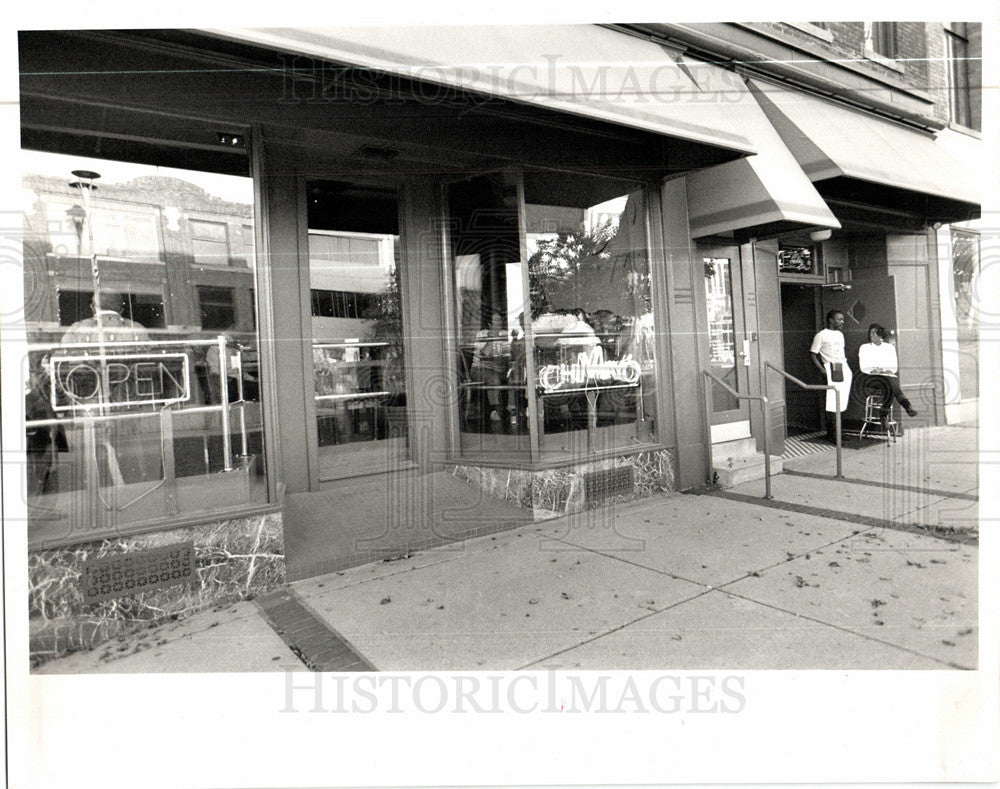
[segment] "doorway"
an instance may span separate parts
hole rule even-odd
[[[887,341],[896,346],[897,355],[905,359],[905,350],[898,347],[899,339],[895,332],[897,323],[894,278],[890,276],[869,276],[862,279],[854,279],[849,285],[823,287],[821,299],[821,311],[824,316],[831,310],[842,312],[845,318],[843,330],[845,341],[845,351],[849,365],[854,372],[854,383],[849,401],[842,418],[849,430],[859,427],[864,417],[864,403],[867,395],[883,391],[875,384],[875,389],[865,376],[859,373],[859,347],[870,340],[868,334],[870,325],[877,323],[889,330]]]
[[[781,293],[783,347],[783,367],[790,374],[807,383],[822,383],[819,373],[812,361],[809,352],[813,338],[822,325],[821,307],[818,296],[819,286],[810,284],[783,282],[780,287]],[[824,392],[805,390],[791,383],[786,383],[786,426],[788,436],[808,434],[823,430]]]

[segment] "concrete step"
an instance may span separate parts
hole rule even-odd
[[[722,465],[730,458],[735,458],[757,454],[756,439],[752,437],[746,437],[725,442],[717,443],[712,445],[712,459],[714,465]]]
[[[724,462],[713,465],[714,479],[717,486],[721,488],[729,488],[746,482],[764,479],[765,472],[764,454],[754,454],[727,458]],[[783,469],[782,457],[771,455],[771,476],[781,473]]]

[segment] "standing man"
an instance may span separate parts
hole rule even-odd
[[[841,413],[847,408],[852,382],[852,373],[847,363],[845,351],[845,339],[842,331],[845,319],[843,313],[837,310],[832,310],[826,314],[826,328],[818,332],[815,336],[810,349],[810,354],[814,364],[826,377],[827,384],[835,387],[840,396],[839,403]],[[826,401],[827,422],[826,427],[828,437],[835,442],[835,414],[837,410],[837,399],[834,390],[828,390]]]

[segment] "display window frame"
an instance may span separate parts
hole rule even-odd
[[[248,145],[246,173],[251,222],[240,220],[241,229],[251,229],[253,261],[248,258],[246,267],[227,266],[230,270],[242,274],[252,294],[250,304],[254,336],[253,363],[260,386],[253,409],[258,414],[260,454],[258,458],[260,480],[259,493],[244,500],[220,503],[206,497],[204,507],[160,514],[135,522],[113,522],[105,528],[98,523],[89,528],[69,528],[63,533],[32,538],[29,531],[29,546],[33,549],[62,547],[113,536],[122,537],[274,512],[281,510],[280,481],[273,447],[277,438],[274,409],[270,403],[274,364],[270,356],[267,339],[270,307],[267,303],[269,289],[265,283],[270,274],[260,263],[266,259],[262,229],[265,209],[261,202],[259,182],[260,163]],[[167,295],[170,280],[162,230],[157,226],[160,261],[139,261],[136,271],[139,279],[132,281],[123,277],[121,256],[100,255],[100,259],[107,262],[108,274],[101,277],[101,290],[158,297],[162,305],[163,326],[150,325],[150,329],[177,344],[181,339],[171,339],[170,335],[179,331],[183,335],[189,330],[204,334],[197,326],[177,322],[176,307]],[[24,336],[31,347],[30,332],[39,331],[44,335],[65,332],[57,304],[60,292],[72,290],[93,293],[94,281],[79,275],[51,270],[39,273],[51,295],[54,320],[41,319],[23,327]],[[57,148],[33,146],[24,150],[73,158],[78,153]],[[117,165],[151,165],[156,154],[131,160],[107,159]],[[29,505],[28,516],[47,518],[46,512]],[[26,388],[29,376],[29,364],[26,356],[23,372]],[[200,386],[192,367],[189,372],[192,387]],[[149,151],[154,152],[163,146],[150,140]],[[238,432],[242,414],[231,419]],[[198,286],[212,283],[191,281],[192,293]],[[160,268],[160,275],[150,278],[148,271]],[[45,252],[46,260],[55,259],[52,252]],[[176,169],[175,163],[169,161],[164,167]],[[234,290],[245,285],[241,281],[233,285]],[[62,253],[64,257],[77,258],[76,254]],[[238,446],[240,437],[233,434]],[[147,207],[140,201],[144,214]]]
[[[672,429],[663,422],[670,414],[666,401],[669,348],[664,339],[667,324],[665,263],[661,244],[656,243],[660,202],[659,189],[653,183],[638,183],[634,192],[641,193],[643,208],[644,249],[649,280],[650,315],[655,327],[650,338],[654,387],[647,398],[652,407],[653,427],[649,438],[601,448],[589,434],[585,445],[579,444],[560,454],[546,453],[535,418],[528,417],[527,444],[514,450],[492,447],[479,450],[464,447],[462,441],[462,412],[466,398],[460,383],[463,372],[459,359],[463,344],[463,329],[458,301],[453,236],[456,222],[449,212],[448,187],[469,177],[441,184],[441,205],[444,218],[440,240],[445,268],[443,301],[448,325],[446,344],[452,407],[448,410],[449,444],[447,462],[455,464],[471,464],[492,467],[534,469],[555,468],[668,448]],[[523,305],[531,305],[528,239],[524,177],[525,171],[517,166],[506,170],[480,174],[504,177],[517,192],[518,264],[521,278]],[[534,320],[526,320],[522,328],[525,351],[524,382],[524,400],[528,415],[537,414],[543,394],[539,388],[538,335]]]

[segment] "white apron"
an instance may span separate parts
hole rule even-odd
[[[842,412],[847,408],[852,382],[852,373],[849,367],[846,363],[842,363],[844,381],[840,382],[832,381],[831,362],[824,362],[824,366],[826,371],[828,385],[834,385],[840,393],[840,411]],[[837,412],[835,391],[827,390],[826,403],[825,411],[830,412]]]

